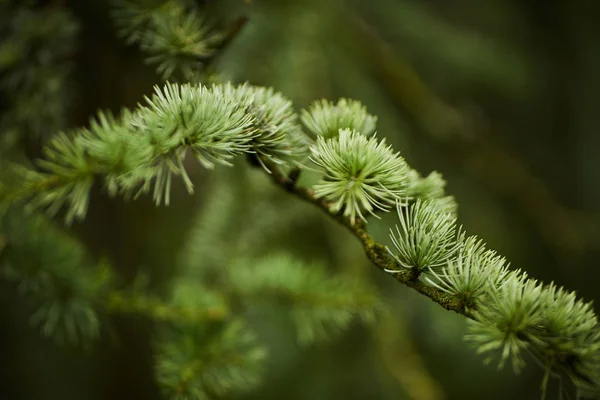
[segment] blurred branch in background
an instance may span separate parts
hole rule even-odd
[[[62,128],[66,125],[68,109],[72,102],[73,89],[71,75],[74,66],[72,60],[80,25],[70,12],[59,4],[51,4],[41,9],[35,9],[30,2],[23,2],[19,5],[12,5],[7,1],[0,1],[0,91],[0,156],[16,158],[15,153],[20,154],[22,150],[35,153],[36,149],[48,133]]]
[[[113,17],[120,34],[128,44],[137,44],[145,54],[147,63],[157,65],[157,72],[165,79],[178,80],[190,82],[204,81],[216,72],[210,68],[214,62],[240,32],[247,21],[247,17],[241,15],[222,31],[215,30],[208,21],[205,10],[194,2],[172,1],[158,3],[141,0],[114,0]]]
[[[466,172],[474,174],[492,191],[515,199],[525,214],[534,222],[545,241],[555,249],[557,257],[564,259],[583,252],[585,248],[596,248],[600,244],[596,238],[589,235],[590,229],[574,211],[566,208],[557,200],[541,179],[537,178],[519,159],[511,155],[497,144],[486,140],[484,135],[477,133],[481,126],[469,116],[445,103],[410,64],[379,36],[375,28],[369,25],[357,15],[351,16],[355,28],[352,32],[356,42],[356,51],[366,53],[369,64],[395,102],[404,112],[413,129],[420,134],[428,136],[443,145],[449,154],[449,158],[462,165]]]
[[[406,392],[409,398],[416,400],[445,400],[446,398],[439,384],[429,373],[422,358],[417,350],[410,334],[406,329],[403,316],[396,313],[392,315],[387,315],[379,320],[374,329],[374,333],[379,349],[379,355],[384,365],[388,371]]]

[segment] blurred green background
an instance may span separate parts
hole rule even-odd
[[[574,289],[586,300],[597,299],[600,214],[600,3],[593,0],[552,0],[542,3],[531,0],[379,0],[375,1],[309,0],[208,0],[212,20],[228,22],[244,15],[249,20],[215,65],[224,79],[274,87],[293,100],[298,110],[315,99],[349,97],[361,101],[378,119],[378,137],[386,137],[411,165],[425,175],[436,169],[448,179],[448,192],[459,202],[459,222],[533,277]],[[465,318],[447,312],[371,267],[355,239],[320,212],[271,186],[265,175],[240,164],[232,169],[221,167],[212,172],[190,163],[190,174],[197,188],[194,196],[189,196],[180,182],[175,186],[170,207],[155,208],[149,196],[130,203],[110,198],[95,187],[87,220],[70,227],[96,257],[108,257],[126,279],[133,279],[139,271],[147,271],[153,291],[166,291],[175,266],[193,244],[190,233],[209,216],[220,257],[226,256],[232,246],[251,245],[253,229],[264,229],[272,240],[256,243],[255,251],[267,253],[283,249],[305,259],[325,263],[334,271],[346,270],[377,283],[389,311],[371,329],[356,325],[340,341],[305,349],[295,344],[283,307],[273,307],[273,319],[252,321],[272,350],[263,386],[239,399],[538,399],[542,372],[531,364],[519,377],[488,365],[463,340]],[[0,399],[161,399],[152,374],[151,327],[144,319],[113,317],[111,333],[89,351],[57,346],[28,325],[29,313],[11,285],[0,284]],[[161,80],[136,46],[126,46],[116,34],[108,2],[100,0],[45,1],[70,10],[81,25],[68,82],[70,106],[66,126],[84,125],[97,109],[114,110],[137,104]],[[369,225],[371,233],[383,242],[395,216],[390,215]],[[40,153],[35,141],[27,147],[30,157]]]

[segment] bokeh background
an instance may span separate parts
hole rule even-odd
[[[575,289],[585,300],[597,299],[600,205],[600,3],[592,0],[453,0],[293,0],[212,0],[210,18],[225,23],[245,15],[247,23],[214,64],[222,79],[276,87],[300,109],[316,99],[347,97],[359,100],[378,118],[378,136],[386,137],[421,174],[439,170],[448,181],[447,191],[459,202],[459,222],[533,277]],[[283,249],[301,258],[326,264],[334,271],[346,270],[376,283],[389,312],[372,327],[354,326],[338,341],[305,349],[295,344],[283,307],[273,307],[273,319],[253,321],[272,349],[263,386],[239,399],[538,399],[542,372],[531,363],[520,376],[487,364],[463,340],[465,322],[463,317],[449,313],[371,267],[356,240],[320,212],[273,187],[264,175],[241,164],[209,172],[190,163],[190,174],[198,190],[190,197],[181,183],[175,186],[170,207],[156,208],[149,197],[130,203],[108,197],[95,187],[87,220],[69,227],[97,257],[108,257],[124,278],[132,280],[142,270],[148,274],[152,290],[162,293],[175,273],[178,260],[189,256],[197,226],[209,226],[210,243],[200,257],[226,257],[231,246],[252,246],[253,229],[265,230],[269,239],[256,244],[255,251],[272,252]],[[12,286],[0,284],[0,399],[161,399],[152,373],[151,326],[144,319],[113,317],[112,332],[89,351],[56,345],[29,326],[29,313]],[[114,110],[137,104],[161,80],[136,46],[127,46],[117,35],[106,1],[98,0],[40,1],[69,9],[80,26],[68,81],[69,110],[65,126],[84,125],[98,109]],[[370,224],[372,234],[383,241],[394,219],[392,214]],[[29,156],[39,153],[39,142],[28,143]]]

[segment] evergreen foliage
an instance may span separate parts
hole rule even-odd
[[[106,189],[110,195],[123,194],[127,199],[152,190],[156,205],[168,204],[172,177],[181,176],[189,192],[193,193],[193,185],[187,174],[183,164],[187,151],[191,152],[204,167],[213,169],[215,163],[229,165],[232,156],[246,152],[258,154],[261,164],[264,157],[281,165],[294,147],[301,155],[306,142],[302,137],[289,101],[271,89],[255,88],[245,85],[234,88],[230,85],[208,87],[201,85],[179,85],[167,83],[163,88],[156,88],[154,95],[133,111],[125,110],[119,118],[101,112],[90,123],[90,127],[81,129],[72,134],[60,133],[51,138],[44,150],[46,158],[39,162],[40,170],[22,169],[18,171],[23,184],[4,193],[5,199],[16,199],[30,197],[29,206],[35,208],[47,208],[52,216],[64,205],[68,207],[66,219],[69,223],[75,218],[83,218],[87,212],[89,192],[96,176],[103,176]]]
[[[322,267],[305,265],[284,255],[273,255],[253,263],[248,261],[232,265],[229,274],[232,289],[251,302],[255,302],[257,297],[272,296],[281,300],[291,309],[291,315],[296,327],[299,343],[309,344],[318,340],[332,339],[340,334],[355,320],[372,321],[375,310],[380,307],[373,290],[366,283],[341,277],[328,277]],[[250,267],[242,264],[249,263]]]
[[[449,260],[444,268],[437,271],[429,267],[427,272],[431,273],[432,277],[426,277],[428,283],[451,295],[459,298],[468,310],[473,308],[490,287],[495,287],[504,280],[508,271],[505,259],[492,250],[486,249],[483,241],[474,236],[470,236],[461,243],[455,259]]]
[[[434,174],[412,185],[413,193],[425,194],[410,204],[400,202],[411,182],[406,162],[381,141],[344,128],[335,138],[319,137],[311,149],[311,159],[324,170],[325,178],[314,186],[314,198],[324,197],[331,202],[328,206],[332,213],[341,212],[353,227],[357,216],[365,222],[364,210],[373,213],[374,207],[387,212],[390,203],[396,202],[400,224],[390,236],[397,252],[392,253],[397,266],[410,269],[416,278],[425,273],[425,281],[459,301],[463,311],[474,318],[469,338],[479,345],[479,352],[501,351],[501,365],[510,358],[516,371],[523,366],[523,352],[531,349],[548,369],[562,368],[582,387],[595,388],[596,382],[589,372],[597,370],[597,350],[600,345],[596,318],[591,309],[553,286],[547,289],[524,273],[507,271],[504,260],[475,237],[466,238],[456,230],[456,217],[437,205],[437,199],[444,198],[440,175]],[[90,126],[71,137],[62,132],[51,139],[41,166],[46,172],[28,170],[18,189],[9,192],[12,200],[24,193],[33,197],[29,204],[49,206],[53,213],[64,203],[68,203],[67,219],[84,216],[94,175],[103,174],[109,194],[122,193],[128,196],[147,189],[150,181],[155,180],[154,198],[158,205],[163,197],[168,204],[171,174],[183,176],[191,192],[191,184],[181,163],[188,148],[204,166],[212,168],[216,162],[228,165],[233,154],[252,153],[260,160],[280,160],[278,156],[290,154],[294,147],[288,143],[287,153],[280,152],[280,142],[300,133],[291,115],[277,107],[278,103],[289,111],[289,102],[281,102],[280,95],[270,90],[247,87],[186,85],[168,84],[133,112],[125,111],[119,119],[102,114]],[[300,341],[309,342],[342,330],[356,317],[369,319],[376,304],[369,295],[363,300],[362,290],[340,280],[330,281],[315,267],[305,269],[289,260],[275,257],[263,260],[251,267],[234,264],[227,270],[230,290],[246,299],[267,293],[289,298]],[[73,291],[73,302],[44,305],[34,317],[45,321],[43,330],[49,334],[63,316],[68,338],[75,340],[80,330],[91,336],[97,335],[97,320],[91,306],[79,299],[95,291],[64,267],[60,272],[75,280],[66,285]],[[176,367],[197,352],[193,332],[172,343],[165,343],[159,361],[159,378],[168,388],[178,388],[189,379],[178,374]],[[196,381],[185,390],[191,398],[243,385],[244,370],[239,370],[228,385],[218,380]],[[12,268],[5,274],[28,288],[44,286],[34,279],[29,283]],[[217,338],[216,349],[234,351]],[[259,360],[257,350],[250,350],[249,360]],[[76,320],[85,322],[77,328]],[[80,257],[71,257],[78,264]],[[387,268],[392,274],[400,271]]]
[[[438,269],[445,266],[454,257],[459,245],[456,233],[456,218],[449,213],[441,212],[434,201],[422,201],[418,199],[415,203],[405,208],[398,206],[397,209],[400,225],[395,228],[395,233],[391,231],[391,238],[398,255],[394,255],[399,265],[419,272]]]
[[[44,335],[52,337],[60,342],[89,344],[100,335],[100,319],[96,302],[106,291],[111,284],[112,277],[107,265],[92,263],[79,243],[50,224],[41,216],[25,216],[14,211],[0,215],[0,237],[4,238],[3,248],[0,254],[0,276],[15,285],[20,293],[27,299],[32,311],[31,321],[34,326],[39,327]]]
[[[115,23],[120,33],[129,44],[137,44],[147,54],[146,62],[157,65],[157,72],[165,79],[173,79],[174,77],[193,82],[201,80],[204,65],[215,53],[223,40],[223,35],[211,29],[194,2],[181,0],[114,0],[113,14]]]
[[[234,89],[229,85],[225,88],[225,92],[229,93],[242,104],[247,104],[246,111],[253,116],[253,126],[257,133],[252,142],[252,150],[256,153],[258,162],[268,170],[262,162],[263,158],[280,165],[285,165],[293,157],[302,157],[308,145],[308,141],[297,122],[297,115],[294,110],[291,101],[275,91],[271,88],[256,87],[245,84]]]
[[[445,189],[446,183],[441,174],[435,171],[430,173],[427,177],[423,178],[416,170],[412,169],[408,173],[408,180],[407,197],[412,200],[421,199],[435,202],[436,206],[443,212],[448,212],[456,215],[457,213],[458,205],[453,196],[449,196],[445,195]]]
[[[79,29],[77,22],[66,10],[49,8],[43,12],[37,12],[28,1],[18,2],[0,1],[0,33],[2,37],[0,44],[0,128],[0,154],[6,155],[22,146],[29,141],[38,141],[44,135],[58,130],[65,125],[67,107],[71,97],[69,75],[72,69],[70,58],[75,48],[75,38]]]
[[[314,199],[327,198],[326,206],[334,214],[341,213],[351,228],[357,224],[357,216],[366,223],[365,211],[388,210],[391,203],[396,202],[399,224],[391,235],[396,252],[391,252],[395,266],[409,269],[414,279],[420,279],[460,302],[459,311],[474,318],[469,339],[478,344],[480,352],[501,351],[501,366],[510,359],[516,371],[523,367],[523,352],[531,350],[548,370],[565,372],[583,389],[597,389],[596,375],[600,346],[596,318],[589,306],[553,286],[546,288],[519,271],[507,272],[504,259],[484,247],[482,240],[457,232],[455,216],[437,203],[445,198],[438,173],[416,182],[405,161],[382,141],[344,128],[337,137],[327,139],[320,136],[311,148],[311,160],[323,169],[325,178],[314,186]],[[268,160],[283,163],[282,155],[292,155],[292,144],[280,145],[292,135],[299,135],[289,104],[271,90],[232,85],[214,86],[168,84],[134,111],[126,111],[117,119],[102,113],[87,129],[78,130],[72,137],[62,132],[51,138],[40,166],[46,171],[25,170],[24,178],[16,188],[8,188],[7,192],[12,200],[24,195],[30,198],[29,206],[49,206],[53,213],[63,204],[68,204],[67,219],[84,216],[94,176],[101,175],[110,194],[122,193],[128,196],[145,191],[154,179],[154,201],[168,203],[171,174],[183,176],[191,192],[192,186],[181,161],[189,149],[205,167],[212,168],[216,162],[227,165],[234,154],[251,153],[264,165],[280,168]],[[370,320],[377,305],[371,292],[337,278],[331,281],[317,267],[304,267],[286,258],[273,257],[253,262],[231,264],[227,269],[227,285],[232,294],[248,301],[267,294],[288,299],[300,342],[309,342],[341,332],[355,318]],[[174,397],[197,398],[241,387],[257,381],[252,372],[220,366],[220,353],[211,369],[200,372],[196,357],[212,357],[203,346],[197,347],[204,328],[199,332],[189,330],[173,341],[161,342],[158,369],[159,380]],[[97,336],[98,324],[92,306],[79,299],[94,292],[78,274],[67,273],[73,302],[44,305],[34,318],[44,320],[43,331],[51,333],[62,317],[69,339],[78,339],[80,331],[89,336]],[[263,353],[252,346],[244,351],[252,336],[239,333],[239,343],[220,342],[243,328],[234,324],[207,342],[214,343],[215,352],[235,352],[250,365],[263,358]],[[402,202],[412,181],[413,194],[424,194],[411,203]],[[10,279],[28,282],[13,269],[5,269]],[[23,287],[44,286],[34,280]],[[387,272],[400,274],[400,269],[386,267]]]
[[[302,110],[301,115],[301,120],[310,133],[316,136],[323,136],[327,138],[336,137],[341,129],[347,129],[360,132],[365,136],[369,136],[375,133],[376,124],[377,118],[367,113],[366,107],[359,102],[354,100],[342,98],[335,104],[324,99],[312,103],[307,110]]]
[[[489,290],[489,295],[494,302],[479,307],[477,317],[479,323],[472,327],[471,336],[467,337],[479,344],[478,351],[482,353],[494,350],[501,350],[501,357],[500,366],[510,359],[516,372],[525,364],[522,358],[524,352],[536,339],[536,329],[541,323],[542,286],[535,280],[529,280],[526,273],[512,272],[502,284],[502,290]]]
[[[321,100],[302,112],[300,120],[316,139],[304,134],[291,102],[272,88],[232,84],[166,83],[134,110],[123,110],[118,117],[102,112],[85,128],[55,134],[48,140],[37,166],[14,166],[0,187],[0,201],[3,206],[0,222],[0,272],[35,304],[32,320],[46,334],[75,344],[99,337],[104,314],[137,312],[156,322],[156,379],[169,399],[211,399],[250,389],[260,383],[268,351],[248,320],[248,311],[265,298],[269,302],[284,300],[296,328],[298,341],[307,344],[337,337],[356,321],[371,322],[381,305],[373,288],[366,282],[326,272],[323,268],[287,255],[232,253],[218,257],[182,257],[186,263],[199,263],[198,268],[184,268],[166,296],[154,296],[141,289],[119,287],[106,264],[92,261],[82,246],[38,214],[23,215],[21,208],[46,209],[53,215],[64,209],[67,223],[86,216],[92,186],[100,179],[107,193],[132,198],[152,190],[155,204],[169,204],[173,176],[181,177],[190,193],[195,189],[183,160],[191,153],[204,168],[213,169],[216,164],[234,166],[236,156],[244,155],[255,165],[259,164],[277,185],[329,213],[363,243],[367,257],[379,268],[448,309],[464,315],[470,320],[467,339],[475,344],[478,352],[500,357],[500,367],[509,362],[519,372],[529,354],[545,369],[544,394],[550,377],[570,378],[579,395],[600,395],[600,329],[591,305],[555,284],[545,285],[518,270],[510,270],[505,259],[456,226],[456,202],[444,192],[445,182],[437,171],[424,178],[388,145],[373,135],[376,121],[359,102],[343,99],[336,104]],[[212,54],[216,36],[211,36],[193,6],[171,0],[145,9],[143,2],[121,1],[114,15],[130,42],[139,43],[166,78],[178,72],[193,82],[198,61]],[[367,231],[369,215],[389,211],[395,204],[399,223],[389,236],[395,251],[376,242]],[[321,179],[309,187],[298,185],[298,174],[305,168],[307,148]],[[0,67],[12,63],[5,47],[0,50]],[[219,226],[207,225],[200,237],[219,234]],[[217,199],[208,210],[234,208]]]
[[[314,188],[316,197],[323,197],[332,202],[332,210],[336,212],[343,210],[344,216],[349,217],[352,223],[358,218],[366,222],[365,211],[374,215],[374,209],[386,211],[404,196],[407,184],[407,176],[408,166],[402,157],[392,151],[391,147],[386,145],[385,139],[379,141],[374,137],[368,139],[359,132],[342,129],[338,137],[327,139],[321,136],[317,140],[315,146],[311,147],[311,160],[322,169],[324,177]]]
[[[252,388],[260,382],[262,365],[266,355],[265,349],[258,344],[255,336],[242,321],[234,320],[230,322],[188,326],[163,337],[157,344],[156,368],[158,381],[168,399],[210,399]]]

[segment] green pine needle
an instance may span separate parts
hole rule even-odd
[[[265,350],[257,341],[256,336],[243,321],[237,319],[223,324],[205,324],[192,326],[185,330],[162,337],[157,344],[156,368],[157,380],[166,396],[171,399],[186,400],[210,399],[228,394],[242,392],[253,388],[260,382],[265,358],[267,354]]]
[[[184,181],[189,192],[193,192],[193,186],[184,166],[184,158],[188,152],[194,155],[205,168],[213,168],[215,163],[231,165],[231,159],[236,155],[253,151],[254,139],[258,133],[254,125],[254,116],[245,112],[247,104],[241,103],[238,97],[226,94],[221,87],[208,88],[201,85],[180,85],[167,83],[162,89],[157,87],[154,95],[132,112],[125,110],[119,119],[101,112],[88,129],[81,129],[70,135],[61,132],[50,139],[44,150],[45,157],[39,163],[41,171],[19,168],[20,181],[16,187],[3,187],[0,197],[4,202],[27,199],[31,208],[47,208],[51,215],[67,205],[66,219],[68,223],[77,218],[83,218],[87,212],[89,192],[96,176],[103,176],[108,192],[112,195],[119,193],[129,197],[152,190],[155,202],[169,204],[169,195],[173,176],[180,176]]]
[[[515,372],[519,372],[524,365],[523,354],[529,350],[534,342],[538,342],[541,332],[539,328],[542,319],[541,310],[543,306],[542,285],[535,280],[528,279],[527,274],[514,271],[494,290],[490,290],[486,301],[480,303],[475,314],[476,321],[469,321],[469,333],[465,338],[478,346],[478,353],[500,352],[500,368],[510,359]],[[488,361],[493,358],[489,356]]]
[[[415,269],[419,272],[436,270],[447,264],[456,253],[460,245],[457,240],[456,229],[456,219],[452,214],[440,211],[435,202],[418,200],[414,203],[403,208],[398,202],[397,211],[400,225],[396,225],[395,232],[390,229],[390,237],[397,252],[390,252],[400,266],[411,269]]]
[[[425,278],[429,284],[461,300],[467,310],[472,310],[485,294],[504,280],[508,271],[505,259],[492,250],[486,249],[484,243],[474,235],[461,242],[456,257],[447,261],[447,265],[437,270],[429,269],[430,275]]]
[[[600,326],[591,303],[587,303],[577,298],[575,292],[569,292],[552,283],[542,292],[542,314],[541,333],[535,342],[535,353],[544,363],[558,369],[554,372],[564,372],[572,379],[581,390],[595,392],[596,395],[600,394]]]
[[[239,99],[233,96],[225,96],[220,86],[214,86],[210,89],[202,85],[180,85],[168,83],[161,89],[156,86],[153,98],[146,98],[148,105],[140,108],[138,113],[131,123],[132,127],[144,135],[153,147],[156,156],[167,155],[183,146],[188,146],[205,168],[213,168],[215,163],[230,165],[229,161],[233,156],[249,151],[256,132],[252,128],[254,117],[244,112],[244,103],[239,104]]]
[[[442,212],[449,212],[456,216],[457,212],[458,206],[453,196],[447,196],[445,193],[446,182],[440,173],[434,171],[424,178],[415,170],[411,169],[408,174],[409,180],[407,191],[407,197],[414,200],[418,199],[427,200],[434,202]]]
[[[40,216],[22,214],[11,208],[10,212],[0,215],[0,237],[5,238],[0,261],[0,276],[9,282],[14,283],[19,291],[23,294],[34,311],[31,318],[31,323],[40,329],[43,334],[51,337],[59,343],[87,345],[99,337],[100,331],[100,319],[97,308],[98,303],[111,282],[112,275],[105,264],[94,265],[88,260],[82,245]]]
[[[358,101],[342,98],[335,104],[324,99],[313,102],[307,110],[302,110],[301,115],[301,120],[304,125],[310,132],[316,136],[322,136],[328,138],[337,137],[341,129],[348,129],[352,131],[357,131],[366,136],[370,136],[375,132],[377,117],[368,114],[366,108]]]
[[[212,56],[222,39],[222,35],[211,31],[203,18],[201,18],[196,8],[179,1],[164,1],[160,3],[144,1],[116,0],[113,12],[113,16],[122,36],[131,44],[138,43],[143,51],[148,54],[147,59],[148,63],[157,65],[157,72],[165,79],[170,79],[178,73],[187,81],[199,81],[202,62]]]
[[[258,161],[262,163],[263,157],[276,164],[285,165],[292,159],[302,157],[308,148],[308,139],[302,131],[297,122],[297,115],[293,108],[292,102],[271,88],[253,86],[246,84],[235,87],[229,84],[220,87],[225,96],[230,96],[237,99],[246,112],[253,116],[253,126],[257,133],[252,142],[252,149],[257,155]],[[268,171],[263,162],[263,167]]]
[[[391,146],[386,145],[385,139],[379,140],[375,137],[367,138],[363,135],[355,131],[344,129],[339,132],[339,137],[328,139],[321,136],[317,139],[316,144],[311,147],[311,160],[319,167],[324,176],[314,187],[316,198],[323,197],[332,203],[331,208],[334,212],[343,211],[343,215],[349,218],[354,225],[357,217],[366,222],[365,212],[374,215],[375,210],[389,211],[392,206],[403,197],[406,191],[408,167],[403,158],[392,150]]]

